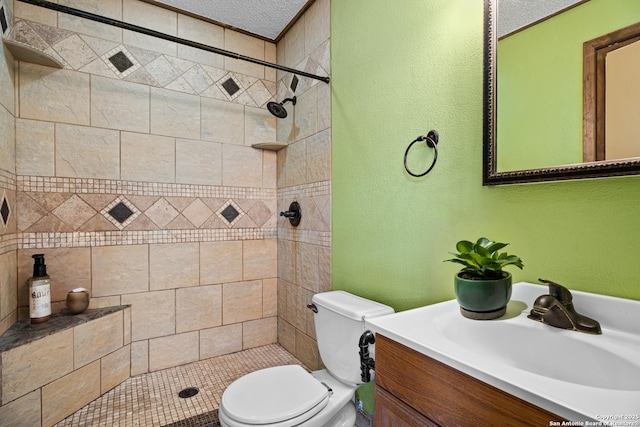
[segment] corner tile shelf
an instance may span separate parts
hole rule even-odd
[[[64,64],[52,56],[25,43],[10,39],[3,38],[3,43],[12,54],[14,59],[26,62],[62,69],[64,68]]]
[[[283,142],[279,142],[275,141],[277,142],[267,142],[252,144],[252,147],[258,149],[274,151],[277,151],[287,147],[288,145],[289,144]]]

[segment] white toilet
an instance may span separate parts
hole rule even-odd
[[[391,307],[341,291],[332,291],[314,295],[312,299],[317,342],[322,360],[327,369],[310,372],[298,365],[281,366],[259,370],[246,375],[233,382],[223,393],[219,409],[219,418],[222,427],[247,427],[252,426],[285,427],[302,425],[310,427],[331,426],[354,427],[356,414],[352,400],[357,387],[362,384],[359,353],[359,339],[364,330],[364,319],[394,313]]]

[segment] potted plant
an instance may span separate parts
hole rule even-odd
[[[495,319],[505,314],[507,304],[511,296],[512,274],[502,269],[510,264],[522,269],[524,264],[518,256],[499,251],[508,245],[508,243],[493,242],[483,236],[474,243],[465,240],[459,241],[456,245],[457,253],[452,253],[456,258],[444,260],[447,262],[453,262],[465,266],[456,274],[454,282],[456,298],[459,304],[462,315],[468,318],[482,320]]]

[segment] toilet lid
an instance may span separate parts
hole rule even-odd
[[[228,416],[240,422],[251,424],[263,424],[276,423],[300,416],[306,412],[310,412],[309,417],[313,416],[327,404],[328,400],[329,390],[301,366],[297,365],[286,365],[256,371],[242,377],[232,383],[224,392],[222,398],[222,405]]]

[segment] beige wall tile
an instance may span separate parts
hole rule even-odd
[[[319,130],[331,129],[331,88],[329,84],[322,84],[317,86],[318,112],[318,121],[317,125],[318,129]]]
[[[298,131],[297,137],[298,139],[307,137],[317,132],[318,105],[317,88],[317,84],[299,96],[297,99],[295,119],[295,126]]]
[[[247,280],[269,278],[273,278],[277,276],[277,239],[266,239],[264,240],[245,240],[243,243],[243,279]]]
[[[122,304],[131,304],[132,341],[137,341],[162,336],[170,335],[175,333],[175,291],[171,290],[159,291],[125,295],[122,296]]]
[[[42,388],[42,421],[43,425],[48,426],[52,425],[63,419],[67,416],[73,413],[100,396],[100,361],[96,361],[59,379],[47,385]]]
[[[296,245],[292,241],[283,239],[278,239],[277,243],[278,247],[278,277],[289,282],[296,282],[296,258],[294,248]]]
[[[243,349],[246,349],[271,344],[277,342],[277,317],[270,317],[268,318],[261,319],[245,322],[243,324]]]
[[[326,292],[331,290],[331,247],[322,247],[322,246],[318,248],[318,254],[319,258],[318,265],[318,274],[319,286],[316,292]]]
[[[319,287],[319,278],[318,261],[319,257],[318,252],[318,246],[316,245],[305,243],[300,243],[296,255],[296,265],[297,269],[296,276],[296,283],[305,289],[317,292]]]
[[[203,140],[229,144],[244,145],[244,123],[245,117],[243,105],[209,98],[201,98],[202,108],[201,139]]]
[[[262,279],[263,287],[263,316],[277,316],[278,303],[277,292],[277,285],[278,281],[276,277],[271,279]]]
[[[277,52],[275,43],[265,42],[265,61],[273,63],[277,63]],[[272,81],[276,81],[277,77],[276,70],[271,68],[265,67],[265,80]]]
[[[175,244],[170,244],[150,245],[149,251],[150,255],[150,290],[162,290],[198,286],[199,282],[199,243],[177,243]]]
[[[213,47],[224,48],[224,29],[220,26],[181,14],[178,14],[178,37],[179,37],[205,44]],[[187,46],[178,45],[178,55],[180,58],[220,68],[224,68],[224,60],[222,56]]]
[[[123,316],[123,312],[119,311],[110,315],[82,324],[73,328],[74,332],[74,369],[77,369],[106,355],[124,346]]]
[[[262,188],[277,188],[277,152],[267,150],[263,150],[263,177]],[[274,224],[269,226],[276,226],[275,222]]]
[[[262,184],[262,150],[246,147],[227,144],[223,144],[223,185],[227,186],[250,187],[260,187]]]
[[[101,394],[104,394],[130,377],[131,365],[131,347],[128,345],[106,356],[101,359]]]
[[[278,322],[278,343],[290,353],[295,355],[295,332],[296,330],[294,326],[287,322],[281,317],[279,317]]]
[[[17,288],[17,256],[15,251],[11,251],[0,255],[0,319],[3,319],[16,310],[18,303]]]
[[[74,16],[62,13],[58,13],[58,27],[64,29],[120,43],[122,42],[122,29],[93,21],[78,18]],[[89,12],[118,20],[122,20],[122,7],[121,0],[102,0],[98,2],[94,0],[64,0],[65,5]]]
[[[9,402],[27,393],[67,374],[73,370],[73,330],[69,329],[2,353],[2,402]]]
[[[149,290],[148,253],[148,245],[130,245],[128,246],[108,246],[92,248],[91,258],[92,262],[92,290],[94,296],[103,296],[143,292]],[[122,304],[127,304],[123,299]]]
[[[58,124],[56,128],[56,176],[86,178],[120,179],[120,138],[119,131],[96,128]]]
[[[164,137],[134,133],[122,132],[121,137],[121,150],[122,154],[121,169],[121,179],[126,180],[156,182],[175,182],[175,139],[170,137]]]
[[[306,183],[306,174],[307,170],[306,165],[306,140],[303,140],[289,144],[286,150],[286,159],[285,163],[286,173],[286,186],[293,186]]]
[[[223,285],[223,323],[224,325],[262,318],[262,285],[261,281],[248,281],[246,282],[228,283]]]
[[[272,115],[269,111],[264,108],[259,108],[247,106],[245,109],[245,130],[244,141],[245,145],[249,146],[256,143],[269,142],[276,141],[276,130],[277,118]]]
[[[6,109],[7,116],[16,116],[15,103],[15,99],[16,93],[14,89],[15,73],[13,65],[11,66],[6,66],[0,67],[0,80],[3,84],[0,84],[0,104],[4,106]],[[3,50],[0,54],[0,60],[4,65],[7,60]]]
[[[151,88],[151,117],[150,121],[152,134],[194,139],[200,139],[200,97],[159,88]]]
[[[209,286],[204,286],[180,289],[176,290],[176,332],[178,333],[215,327],[222,324],[222,285],[211,285]]]
[[[263,60],[265,52],[264,41],[260,39],[225,28],[225,49],[234,52],[250,57]],[[264,71],[264,66],[243,61],[236,60],[232,58],[224,57],[225,69],[255,77],[262,79],[265,78]]]
[[[45,255],[45,261],[51,282],[51,301],[66,301],[67,294],[70,290],[81,287],[89,290],[92,297],[91,274],[91,248],[66,248],[44,249],[38,249],[18,250],[18,282],[20,286],[19,305],[28,305],[28,291],[26,283],[33,273],[33,254],[41,253]]]
[[[57,24],[57,12],[52,10],[18,1],[14,2],[14,14],[15,18],[23,19],[55,27]]]
[[[16,157],[16,174],[21,175],[48,176],[55,176],[54,141],[54,123],[31,120],[16,119],[16,131],[15,135]]]
[[[218,185],[222,185],[222,144],[206,141],[201,141],[181,139],[176,139],[176,182],[189,184]]]
[[[289,31],[285,35],[283,40],[284,44],[284,65],[290,67],[294,67],[300,63],[305,57],[305,38],[304,34],[305,28],[304,19],[299,19]]]
[[[177,14],[178,13],[137,0],[123,0],[123,20],[126,22],[170,35],[177,35]],[[163,39],[148,36],[130,31],[124,30],[123,37],[124,44],[135,46],[147,50],[151,50],[173,56],[177,56],[177,44]]]
[[[323,42],[329,38],[330,32],[330,0],[316,0],[304,14],[305,32],[305,54],[308,55],[312,52]]]
[[[326,130],[307,137],[306,145],[307,182],[317,182],[331,179],[331,135],[330,130]]]
[[[52,72],[53,68],[22,62],[20,62],[20,116],[24,118],[83,125],[88,125],[90,116],[89,99],[89,84],[90,78],[88,74],[67,70],[56,70]],[[41,102],[44,98],[48,102]]]
[[[0,419],[3,423],[3,425],[10,426],[40,427],[42,425],[41,420],[41,407],[40,390],[38,389],[10,403],[3,405],[0,409]]]
[[[149,340],[142,340],[144,341],[131,342],[131,376],[139,375],[145,373],[149,372]]]
[[[123,318],[124,344],[127,345],[131,343],[131,308],[129,307],[123,311]]]
[[[312,370],[320,369],[320,359],[316,341],[312,339],[305,334],[298,330],[296,330],[296,347],[295,356],[304,364]]]
[[[91,81],[91,126],[145,133],[149,133],[149,102],[150,96],[149,87],[139,84],[96,76],[92,76]]]
[[[198,332],[190,332],[170,336],[152,339],[149,342],[149,367],[151,372],[158,370],[180,365],[197,361],[199,358],[199,341]]]
[[[116,295],[114,296],[100,297],[96,297],[92,296],[90,300],[89,308],[91,309],[98,308],[102,308],[120,305],[120,295]]]
[[[15,169],[15,159],[16,155],[15,142],[15,131],[14,116],[3,108],[0,108],[0,127],[3,131],[0,135],[0,150],[2,150],[2,156],[0,156],[0,168],[13,172]]]
[[[200,359],[204,359],[240,351],[242,350],[242,324],[239,323],[231,325],[218,327],[200,331]]]
[[[200,243],[200,285],[239,281],[242,280],[242,242],[238,241],[227,241],[225,242],[204,242]]]

